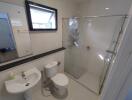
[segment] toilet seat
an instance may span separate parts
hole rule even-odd
[[[51,79],[55,85],[62,86],[63,87],[67,86],[69,82],[68,78],[65,74],[59,73],[58,74],[51,78]]]

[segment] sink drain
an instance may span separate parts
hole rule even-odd
[[[29,86],[30,84],[31,83],[26,83],[25,86]]]

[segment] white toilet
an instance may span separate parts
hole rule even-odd
[[[58,72],[59,70],[58,62],[54,61],[55,62],[52,62],[46,65],[45,68],[46,77],[49,78],[51,79],[49,80],[51,80],[53,84],[52,91],[51,91],[54,96],[58,98],[64,98],[68,95],[68,91],[67,88],[69,83],[69,79],[68,78],[64,73],[60,73]]]

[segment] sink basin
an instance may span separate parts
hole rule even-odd
[[[23,78],[21,74],[16,75],[14,79],[5,81],[5,85],[6,89],[8,92],[13,94],[25,92],[36,85],[39,81],[41,78],[41,73],[37,68],[33,68],[29,70],[24,72],[25,76],[25,78]]]

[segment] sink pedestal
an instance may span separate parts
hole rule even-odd
[[[26,90],[28,91],[24,92],[24,99],[27,100],[32,100],[32,97],[31,90]]]

